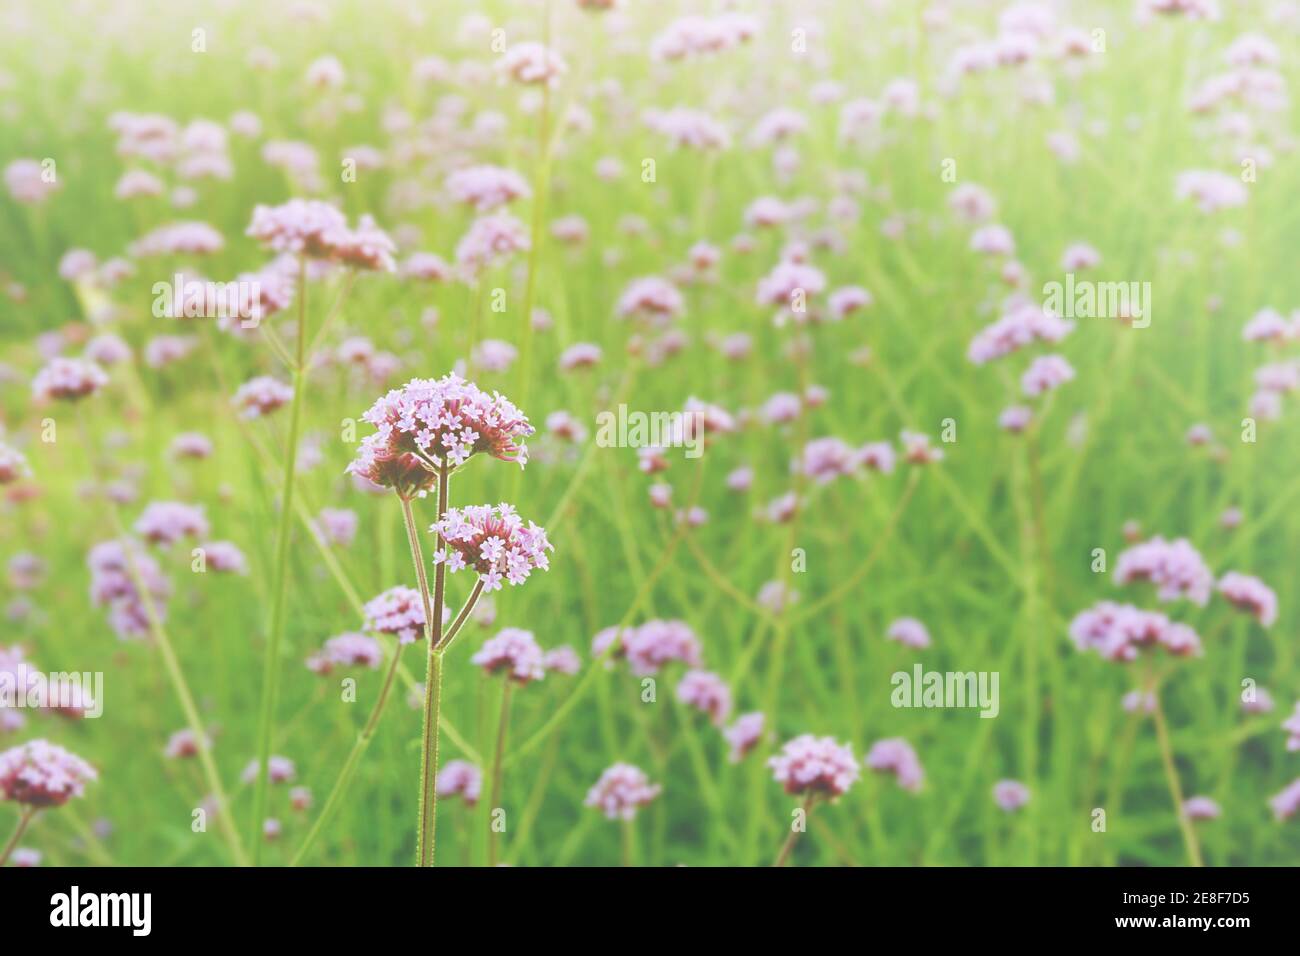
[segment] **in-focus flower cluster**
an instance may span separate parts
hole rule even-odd
[[[415,379],[381,397],[361,417],[378,430],[364,439],[348,471],[383,487],[395,487],[399,492],[414,487],[428,488],[431,479],[422,479],[407,456],[413,455],[431,467],[460,467],[475,453],[485,453],[499,459],[527,463],[527,447],[522,441],[535,431],[526,418],[508,399],[496,392],[491,395],[452,372],[440,379]]]
[[[449,509],[441,520],[431,527],[445,541],[445,550],[433,554],[434,563],[445,562],[452,573],[469,567],[479,575],[488,591],[501,590],[503,579],[513,585],[523,584],[534,569],[546,571],[550,565],[547,551],[554,550],[543,529],[530,521],[526,527],[511,505],[503,503],[495,507],[488,505]]]

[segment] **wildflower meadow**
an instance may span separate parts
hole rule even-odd
[[[1300,311],[1298,106],[1300,6],[1295,0],[263,0],[53,0],[0,7],[0,866],[1285,866],[1300,863]]]

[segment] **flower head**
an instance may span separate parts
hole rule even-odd
[[[474,453],[485,453],[501,460],[527,463],[527,449],[522,440],[535,432],[524,414],[503,396],[495,392],[490,395],[452,372],[440,379],[414,379],[377,400],[361,417],[378,430],[363,440],[355,460],[347,467],[349,472],[363,475],[378,484],[414,477],[414,465],[403,455],[413,455],[436,467],[445,464],[453,468],[463,465]]]
[[[441,521],[432,526],[445,542],[445,550],[434,553],[434,563],[446,562],[452,572],[469,567],[484,579],[486,590],[501,590],[503,579],[513,585],[523,584],[534,569],[547,570],[549,566],[548,551],[553,550],[544,529],[531,522],[526,526],[511,505],[504,503],[497,506],[483,505],[448,510]]]
[[[365,627],[372,632],[396,636],[401,644],[411,643],[423,638],[426,620],[420,592],[405,586],[395,586],[372,599],[364,605]]]
[[[61,806],[73,797],[83,796],[85,783],[98,779],[97,772],[90,764],[61,747],[39,738],[0,753],[0,797],[38,809]]]
[[[482,772],[476,765],[464,760],[452,760],[443,766],[436,777],[436,792],[439,797],[460,796],[468,806],[474,806],[480,797],[482,786]]]
[[[239,409],[240,416],[246,419],[255,419],[269,414],[289,403],[293,396],[293,388],[269,376],[258,376],[239,386],[231,402]]]
[[[723,735],[730,747],[729,758],[731,762],[737,763],[756,747],[762,738],[765,724],[765,716],[760,712],[751,712],[739,716],[732,724],[723,730]]]
[[[868,768],[876,771],[894,773],[900,787],[911,792],[919,791],[924,781],[924,771],[912,746],[904,738],[888,738],[876,742],[871,748],[863,762]]]
[[[488,675],[503,672],[511,679],[521,684],[544,678],[545,674],[542,651],[531,632],[516,628],[505,628],[496,636],[486,641],[481,649],[471,658],[471,662],[482,667]]]
[[[149,634],[150,626],[149,603],[160,620],[165,614],[164,603],[171,589],[157,562],[133,539],[105,541],[92,548],[87,559],[91,574],[91,598],[94,605],[109,608],[111,626],[121,639],[142,638]],[[148,593],[147,599],[137,588],[137,578],[144,583]]]
[[[1215,578],[1197,551],[1185,537],[1168,542],[1159,535],[1147,541],[1125,550],[1118,557],[1114,574],[1116,582],[1122,585],[1140,581],[1148,581],[1157,586],[1157,597],[1163,601],[1187,599],[1200,606],[1207,604]]]
[[[730,714],[732,705],[731,691],[724,680],[715,673],[701,670],[692,670],[687,672],[677,686],[676,694],[680,701],[707,714],[715,726],[721,726]]]
[[[328,674],[338,667],[364,666],[373,669],[378,668],[383,659],[383,652],[378,640],[365,634],[354,632],[348,632],[328,639],[321,650],[307,659],[307,667],[314,672],[323,676]]]
[[[134,531],[150,543],[167,547],[184,538],[203,538],[209,533],[209,525],[201,506],[165,501],[149,503],[134,525]]]
[[[1005,779],[997,782],[992,790],[995,803],[1004,811],[1011,812],[1018,810],[1030,800],[1030,792],[1027,786],[1016,780]]]
[[[280,755],[271,755],[267,761],[267,776],[270,783],[286,783],[292,781],[296,775],[296,767],[290,759]],[[246,766],[241,776],[241,780],[245,783],[251,783],[257,779],[260,768],[260,762],[255,759]]]
[[[805,734],[788,741],[778,754],[769,759],[768,763],[777,782],[790,794],[821,793],[836,797],[844,793],[858,778],[861,771],[853,755],[851,745],[838,743],[831,737],[817,737],[811,734]]]
[[[0,485],[9,484],[30,475],[30,469],[24,455],[16,449],[0,441]]]
[[[1277,595],[1259,578],[1237,572],[1228,572],[1218,581],[1218,590],[1230,603],[1256,617],[1263,627],[1270,627],[1277,619]]]
[[[662,787],[651,783],[645,772],[630,764],[616,763],[604,771],[597,782],[590,788],[584,802],[586,806],[598,809],[609,819],[632,820],[640,807],[646,805],[660,794]]]
[[[917,649],[922,649],[930,647],[931,641],[928,631],[922,622],[914,618],[907,617],[894,620],[888,628],[886,635],[889,639],[897,641],[905,646]]]
[[[38,399],[77,400],[95,393],[108,384],[108,376],[93,361],[55,356],[35,377],[32,384],[33,396]]]

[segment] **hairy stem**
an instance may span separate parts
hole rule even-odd
[[[417,866],[434,866],[436,823],[436,787],[443,655],[441,645],[443,633],[442,616],[445,599],[445,561],[439,561],[436,566],[433,598],[430,602],[420,545],[409,502],[404,500],[403,507],[412,554],[416,567],[426,615],[427,660],[422,732],[421,785],[419,800],[419,826],[417,834]],[[439,468],[438,489],[438,522],[448,511],[450,469],[444,462]],[[436,543],[437,553],[443,552],[444,540],[439,532]]]

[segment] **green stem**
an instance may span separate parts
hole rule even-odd
[[[1151,686],[1154,699],[1154,708],[1153,712],[1164,771],[1185,846],[1192,866],[1200,868],[1204,865],[1199,845],[1194,828],[1186,813],[1180,782],[1174,760],[1167,726],[1159,693],[1153,679]]]
[[[278,691],[279,658],[286,617],[288,567],[298,440],[301,419],[304,379],[304,356],[306,337],[306,263],[300,257],[298,280],[298,320],[295,338],[296,364],[293,370],[293,386],[277,541],[276,563],[274,573],[272,614],[263,670],[263,690],[260,709],[258,740],[258,772],[254,797],[253,836],[253,863],[260,864],[262,850],[261,827],[267,804],[272,727]]]
[[[421,549],[409,502],[404,499],[403,510],[410,545],[425,608],[428,649],[422,731],[421,786],[419,801],[419,827],[417,833],[417,866],[434,866],[436,830],[436,776],[437,772],[443,654],[441,646],[443,633],[442,614],[445,598],[446,561],[439,561],[436,567],[433,599],[430,603]],[[449,507],[450,468],[444,463],[439,467],[438,490],[438,521],[442,520]],[[444,549],[444,540],[439,532],[436,545],[439,554]]]
[[[790,833],[784,842],[773,864],[775,868],[784,867],[803,829],[792,827]],[[802,803],[803,818],[802,822],[805,828],[814,803],[816,794],[812,794]]]
[[[502,761],[508,732],[509,708],[512,686],[511,678],[507,676],[504,681],[494,756],[492,776],[492,787],[490,803],[490,814],[494,814],[500,807],[500,797],[503,773]],[[488,865],[495,867],[497,860],[498,833],[493,820],[489,828],[489,842]]]
[[[36,813],[36,807],[27,806],[21,813],[18,824],[10,838],[0,853],[0,867],[4,866]]]
[[[341,770],[337,779],[318,816],[289,865],[294,866],[300,865],[305,854],[309,851],[319,834],[330,820],[339,801],[345,793],[361,757],[369,746],[385,708],[397,672],[403,645],[399,642],[394,645],[392,658],[379,694],[365,726],[355,742]]]

